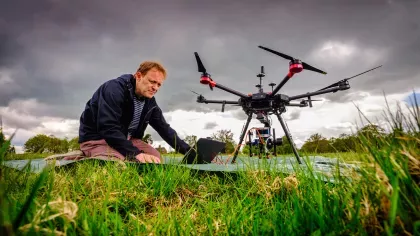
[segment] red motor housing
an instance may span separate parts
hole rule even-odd
[[[290,61],[289,64],[289,71],[293,73],[294,75],[294,73],[298,73],[302,71],[303,70],[303,66],[301,61],[297,59]]]
[[[203,75],[200,80],[200,83],[203,84],[208,84],[212,81],[211,80],[208,76]]]
[[[211,89],[216,86],[216,82],[213,81],[210,77],[211,76],[206,75],[202,75],[200,81],[200,83],[206,85],[208,84],[210,88]]]

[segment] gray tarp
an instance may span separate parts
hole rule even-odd
[[[307,174],[313,173],[316,178],[320,178],[329,182],[334,182],[334,178],[339,168],[341,176],[349,176],[359,169],[357,165],[340,162],[335,158],[328,158],[320,156],[301,157],[302,164],[299,164],[294,156],[286,157],[276,157],[269,159],[259,159],[255,157],[247,157],[237,158],[236,164],[231,164],[231,158],[224,156],[219,156],[213,161],[216,163],[206,164],[180,164],[181,158],[177,158],[169,156],[163,156],[163,165],[176,165],[203,171],[216,172],[234,172],[246,170],[262,170],[277,171],[290,174],[302,171]],[[30,161],[30,172],[38,173],[50,163],[55,163],[55,167],[65,166],[79,162],[91,160],[86,158],[78,160],[65,160],[52,158],[52,160],[47,158],[42,159],[22,160],[13,160],[5,161],[4,165],[15,169],[22,170]],[[98,157],[99,160],[107,161],[107,159]],[[145,165],[140,163],[135,163],[139,165]]]

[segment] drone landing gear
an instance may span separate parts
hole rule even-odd
[[[258,158],[261,159],[262,159],[263,155],[265,155],[265,159],[270,159],[270,155],[268,150],[266,150],[266,147],[262,144],[258,144],[259,148]],[[250,153],[252,150],[252,145],[250,145]]]
[[[248,117],[245,125],[241,133],[239,143],[237,148],[235,149],[232,162],[231,162],[232,164],[236,162],[235,161],[239,151],[239,147],[240,147],[242,143],[249,126],[249,124],[252,118],[252,112],[249,112],[248,115]]]
[[[286,124],[284,120],[278,112],[276,112],[276,116],[277,116],[280,123],[290,144],[295,155],[300,165],[301,164],[302,164],[300,157],[298,153],[294,142]]]
[[[296,158],[300,165],[301,163],[302,165],[299,154],[294,143],[291,135],[284,120],[278,112],[276,112],[276,116],[277,116],[280,123],[291,146]],[[249,114],[248,112],[248,117],[245,125],[242,131],[239,142],[238,147],[242,145],[243,140],[248,129],[249,124],[252,118],[252,112],[250,112]],[[233,158],[231,164],[235,163],[239,150],[239,149],[240,148],[236,148],[234,152]],[[261,159],[261,150],[259,156]],[[250,150],[251,152],[251,148],[250,146]],[[267,156],[268,158],[268,153]]]

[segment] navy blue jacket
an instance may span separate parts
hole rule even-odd
[[[134,110],[133,96],[133,92],[135,88],[135,80],[132,74],[124,74],[115,79],[110,80],[101,85],[95,92],[92,97],[86,104],[85,109],[81,115],[80,119],[79,136],[79,143],[92,140],[105,139],[109,146],[113,148],[125,156],[129,158],[143,152],[136,147],[127,139],[128,133],[128,128],[132,119]],[[185,154],[190,148],[188,144],[179,138],[176,132],[165,120],[162,111],[156,102],[155,97],[150,98],[146,98],[139,125],[137,129],[132,135],[133,138],[143,138],[146,127],[150,124],[157,132],[169,145],[180,153]]]

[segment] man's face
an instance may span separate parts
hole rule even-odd
[[[150,70],[144,75],[143,75],[139,72],[138,71],[135,75],[136,79],[136,94],[149,98],[152,98],[160,88],[162,85],[165,78],[164,77],[163,73],[154,68]]]

